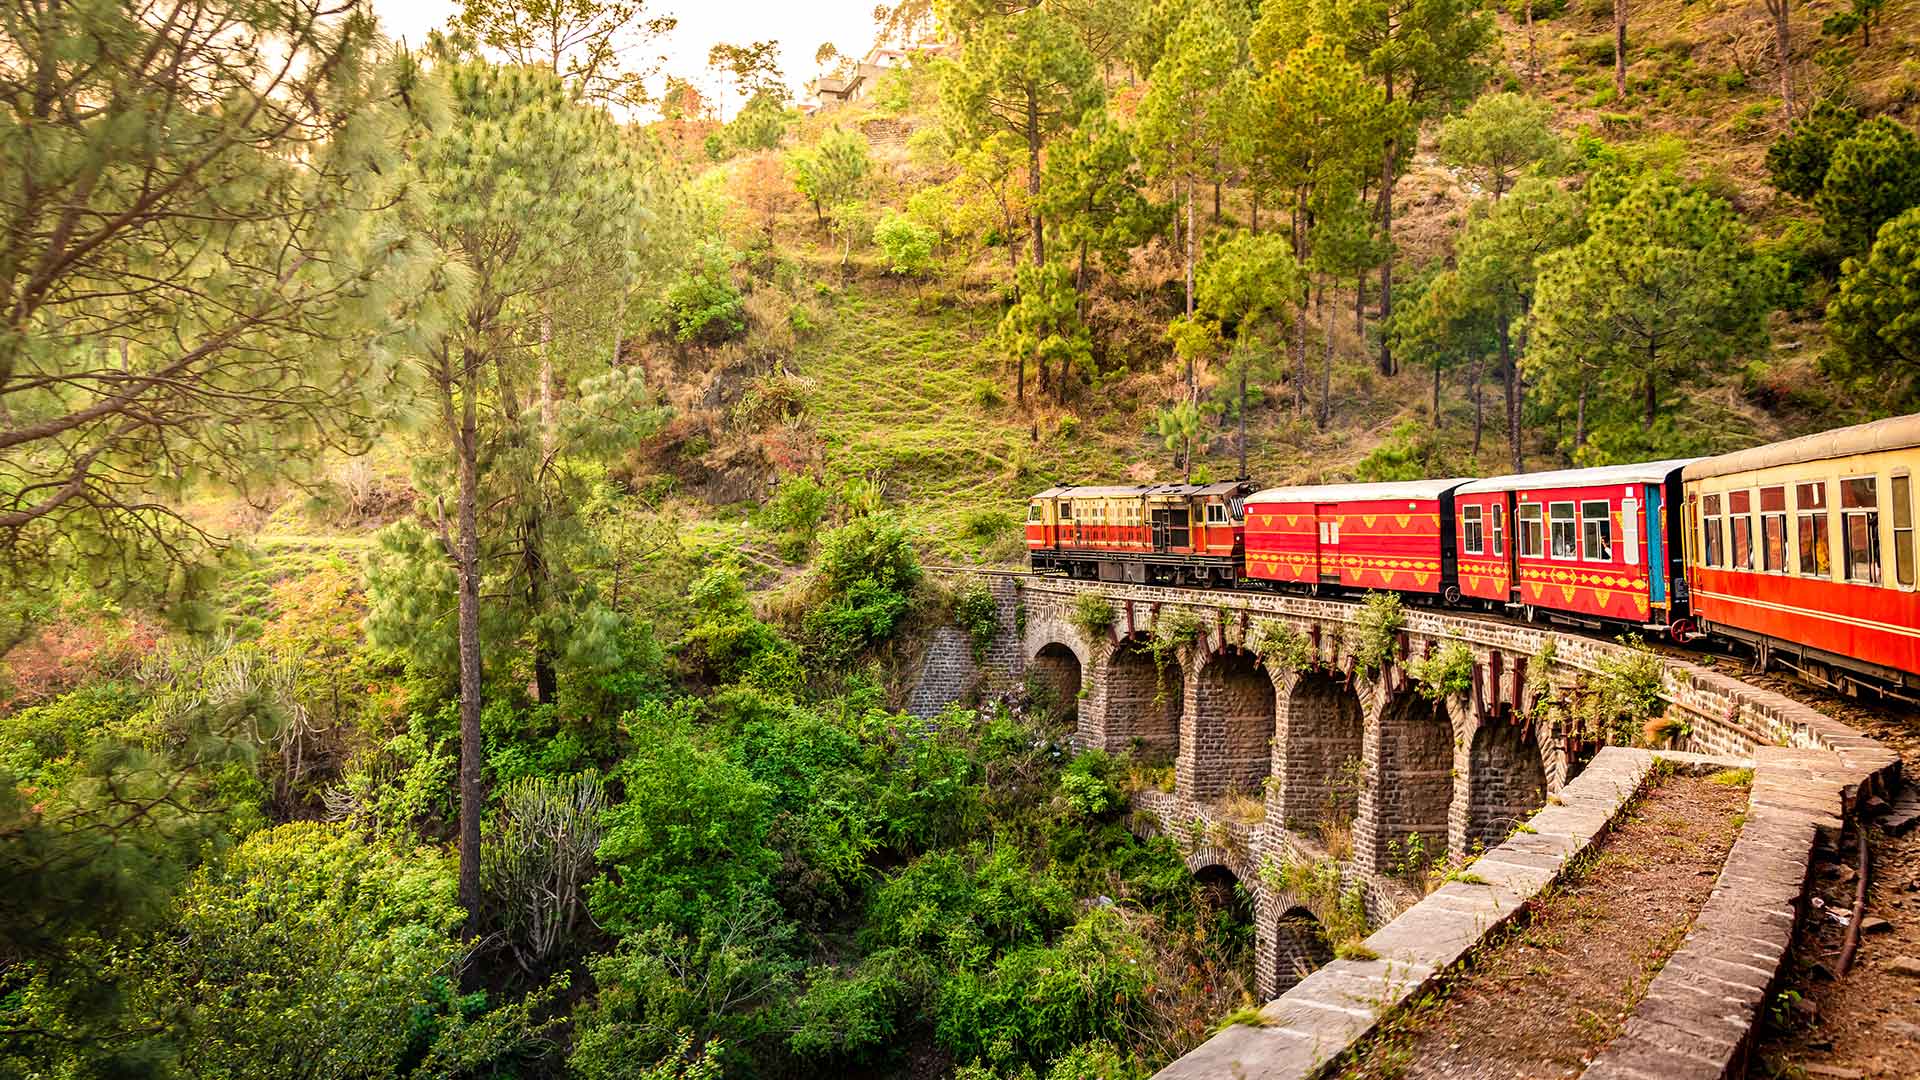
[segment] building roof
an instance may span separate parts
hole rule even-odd
[[[1469,478],[1449,478],[1394,482],[1285,487],[1262,490],[1249,497],[1248,503],[1317,503],[1435,499],[1467,482]]]
[[[1920,414],[1909,414],[1764,445],[1697,461],[1686,468],[1684,476],[1688,481],[1785,465],[1920,446]]]
[[[1673,472],[1701,459],[1687,458],[1650,462],[1508,475],[1478,480],[1462,485],[1458,494],[1466,494],[1554,488],[1593,487],[1619,484],[1664,482]]]

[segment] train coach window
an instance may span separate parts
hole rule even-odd
[[[1731,528],[1731,569],[1752,571],[1754,563],[1751,506],[1751,493],[1747,491],[1728,492],[1729,516]]]
[[[1703,496],[1702,545],[1704,566],[1718,568],[1725,566],[1724,534],[1722,512],[1722,496],[1716,493]]]
[[[1574,502],[1557,502],[1549,505],[1551,556],[1556,559],[1577,559],[1577,527]]]
[[[1519,555],[1528,558],[1540,558],[1544,555],[1542,509],[1538,503],[1527,503],[1520,506],[1517,511],[1520,550]]]
[[[1039,503],[1031,503],[1029,507],[1028,522],[1037,523],[1042,521],[1042,510]]]
[[[1225,524],[1228,518],[1227,509],[1223,504],[1216,502],[1207,503],[1205,519],[1208,524]]]
[[[1890,485],[1893,520],[1893,537],[1895,549],[1896,578],[1901,587],[1911,587],[1914,583],[1913,520],[1909,477],[1903,474],[1891,477]]]
[[[1462,540],[1464,553],[1476,555],[1484,553],[1483,508],[1479,506],[1462,507]]]
[[[1582,542],[1585,561],[1613,562],[1613,551],[1610,506],[1606,501],[1590,501],[1582,503]]]
[[[1879,527],[1877,503],[1876,480],[1870,477],[1841,480],[1842,518],[1846,576],[1848,581],[1878,585],[1881,581]]]
[[[1504,508],[1497,504],[1490,508],[1491,554],[1500,555],[1504,554],[1503,526]]]
[[[1823,482],[1796,484],[1798,563],[1800,575],[1826,578],[1831,576],[1830,554],[1828,532],[1827,485]]]
[[[1781,573],[1787,570],[1785,501],[1785,487],[1776,486],[1760,489],[1760,508],[1762,569],[1768,572]]]
[[[1059,519],[1063,522],[1070,522],[1074,520],[1074,511],[1073,502],[1066,500],[1061,500],[1058,505]]]

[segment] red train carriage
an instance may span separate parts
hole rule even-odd
[[[1864,675],[1904,697],[1920,693],[1920,596],[1917,592],[1913,476],[1920,468],[1920,416],[1903,416],[1697,461],[1684,471],[1687,518],[1687,572],[1694,610],[1704,630],[1753,645],[1763,666],[1773,660],[1829,685],[1852,687]]]
[[[1561,620],[1590,625],[1624,623],[1667,632],[1687,632],[1679,515],[1669,512],[1680,497],[1680,473],[1692,458],[1648,463],[1503,476],[1464,484],[1455,493],[1455,524],[1461,594],[1521,608],[1530,619],[1543,610]]]
[[[1074,486],[1050,488],[1030,498],[1026,530],[1031,566],[1037,572],[1063,573],[1071,577],[1140,583],[1231,585],[1239,579],[1242,549],[1242,503],[1253,487],[1242,480],[1204,485],[1169,484],[1138,486]]]
[[[1278,488],[1260,491],[1246,500],[1246,573],[1249,579],[1433,594],[1456,600],[1453,534],[1441,525],[1452,515],[1454,491],[1464,479]]]

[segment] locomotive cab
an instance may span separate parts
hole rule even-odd
[[[1244,501],[1252,485],[1236,481],[1204,485],[1174,484],[1093,487],[1067,486],[1050,488],[1030,497],[1025,531],[1033,570],[1107,581],[1168,584],[1229,585],[1239,578],[1239,557],[1243,550]]]

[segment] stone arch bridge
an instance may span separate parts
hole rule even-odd
[[[1454,640],[1469,646],[1474,662],[1469,692],[1432,701],[1400,663],[1363,673],[1353,654],[1358,603],[1295,596],[1071,581],[1012,572],[964,571],[985,577],[999,603],[1000,633],[979,665],[960,631],[944,627],[931,641],[907,707],[923,715],[972,694],[1026,685],[1074,704],[1076,745],[1161,763],[1170,780],[1135,795],[1136,828],[1177,838],[1197,875],[1243,886],[1254,904],[1259,992],[1273,998],[1329,958],[1310,921],[1325,913],[1329,889],[1304,885],[1298,868],[1338,866],[1336,895],[1358,885],[1371,923],[1386,923],[1418,897],[1399,878],[1414,865],[1496,846],[1579,771],[1580,749],[1531,716],[1528,688],[1564,690],[1621,645],[1489,617],[1409,606],[1399,655],[1417,659]],[[1755,745],[1794,742],[1794,733],[1775,730],[1777,713],[1687,674],[1699,668],[1669,665],[1662,695],[1691,727],[1681,749],[1749,755]],[[1283,626],[1307,644],[1285,664],[1265,663],[1253,647],[1258,634]],[[1090,632],[1076,611],[1090,595],[1111,606],[1111,627]],[[1191,643],[1154,650],[1155,631],[1173,619]]]

